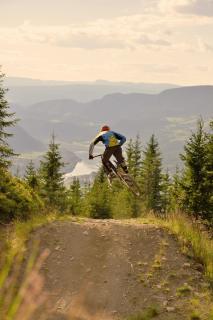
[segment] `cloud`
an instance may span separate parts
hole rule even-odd
[[[53,44],[64,47],[77,48],[92,50],[97,49],[121,49],[125,48],[130,47],[130,46],[127,41],[118,37],[111,37],[113,36],[109,34],[107,35],[102,35],[97,33],[95,34],[90,34],[86,32],[82,32],[76,33],[69,32],[64,36],[56,35],[49,41]]]
[[[191,51],[197,50],[204,51],[204,46],[206,51],[211,51],[211,42],[207,41],[203,44],[198,44],[197,37],[203,38],[199,33],[202,28],[210,29],[213,25],[213,19],[210,17],[181,15],[176,13],[172,14],[167,12],[163,14],[158,12],[158,14],[149,12],[149,13],[122,17],[111,19],[99,19],[91,22],[77,23],[66,25],[33,25],[30,21],[26,21],[20,26],[16,28],[0,28],[0,39],[2,43],[13,43],[27,44],[31,43],[46,46],[83,49],[87,50],[106,49],[122,50],[127,49],[146,49],[151,51],[162,50],[168,50]],[[160,0],[161,10],[168,9],[168,1]],[[191,0],[178,0],[179,4],[185,5]],[[170,0],[171,8],[174,8],[176,1]],[[196,27],[196,33],[192,32]]]
[[[202,72],[208,72],[209,71],[209,67],[204,65],[201,65],[197,66],[197,69]]]
[[[199,38],[198,41],[198,48],[200,52],[213,52],[213,45],[210,44],[206,42]]]
[[[110,33],[87,30],[83,28],[76,28],[72,26],[68,27],[67,26],[61,27],[48,27],[38,28],[32,27],[30,28],[25,26],[20,28],[20,32],[25,40],[27,41],[44,44],[48,44],[61,47],[76,48],[86,49],[90,50],[107,48],[110,49],[121,49],[129,46],[127,41],[115,35],[114,37]]]
[[[0,24],[14,26],[27,17],[31,17],[32,21],[37,24],[45,24],[47,20],[51,24],[67,24],[71,21],[76,22],[81,22],[90,21],[102,18],[103,19],[109,19],[126,15],[131,15],[139,13],[143,13],[146,7],[156,0],[89,0],[64,0],[60,1],[48,0],[38,0],[34,1],[26,0],[0,0],[1,6],[1,19]]]
[[[169,41],[162,39],[154,37],[156,38],[153,38],[146,36],[148,35],[143,35],[141,36],[137,39],[137,41],[138,43],[143,45],[158,46],[169,46],[172,44]]]
[[[171,11],[177,12],[185,14],[191,14],[203,16],[213,16],[213,0],[160,0],[158,4],[159,9],[164,12]]]
[[[154,36],[152,31],[149,31],[150,23],[148,18],[140,15],[135,16],[128,17],[122,17],[111,20],[105,20],[101,19],[91,23],[80,24],[75,24],[67,26],[35,26],[31,25],[30,21],[25,21],[21,26],[16,29],[16,34],[20,40],[21,37],[24,41],[43,44],[48,44],[61,47],[87,49],[87,50],[104,49],[125,49],[123,48],[135,49],[140,46],[151,47],[162,47],[169,46],[171,42],[167,41],[168,33],[162,32],[156,32]],[[142,33],[143,29],[147,31]]]
[[[178,72],[179,70],[178,66],[173,64],[147,64],[143,66],[143,70],[147,72],[156,73],[167,73],[169,74]]]
[[[179,12],[193,14],[207,16],[213,16],[213,1],[211,0],[188,0],[186,4],[178,6],[177,5],[177,9]]]

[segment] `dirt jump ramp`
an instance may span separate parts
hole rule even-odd
[[[54,320],[101,320],[124,319],[150,308],[156,311],[156,319],[168,320],[189,319],[189,315],[192,310],[191,300],[201,293],[207,285],[200,270],[200,265],[181,253],[180,246],[173,236],[161,228],[146,224],[128,224],[124,222],[112,220],[87,220],[83,223],[71,222],[55,222],[36,231],[33,238],[39,239],[41,253],[44,249],[49,248],[50,254],[42,267],[42,271],[45,281],[45,289],[48,295],[48,303],[37,312],[33,320],[43,319]],[[205,297],[203,302],[205,306]]]

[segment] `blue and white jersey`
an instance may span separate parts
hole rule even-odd
[[[111,131],[101,131],[95,138],[90,145],[89,152],[90,156],[91,155],[93,154],[94,147],[98,142],[102,142],[105,146],[106,147],[112,147],[120,145],[121,147],[126,141],[126,137],[116,132],[109,130]]]

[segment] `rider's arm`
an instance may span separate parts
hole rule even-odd
[[[126,141],[126,137],[118,133],[114,132],[115,136],[120,142],[120,146],[122,146]]]
[[[103,140],[104,139],[100,136],[96,137],[91,143],[89,149],[89,158],[90,156],[93,157],[93,153],[95,145],[99,142]]]

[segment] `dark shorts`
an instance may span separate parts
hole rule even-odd
[[[102,160],[104,163],[105,164],[109,167],[109,161],[112,155],[115,157],[118,163],[118,165],[122,164],[125,160],[122,153],[122,149],[121,146],[115,146],[111,147],[106,147],[105,151],[104,152]]]

